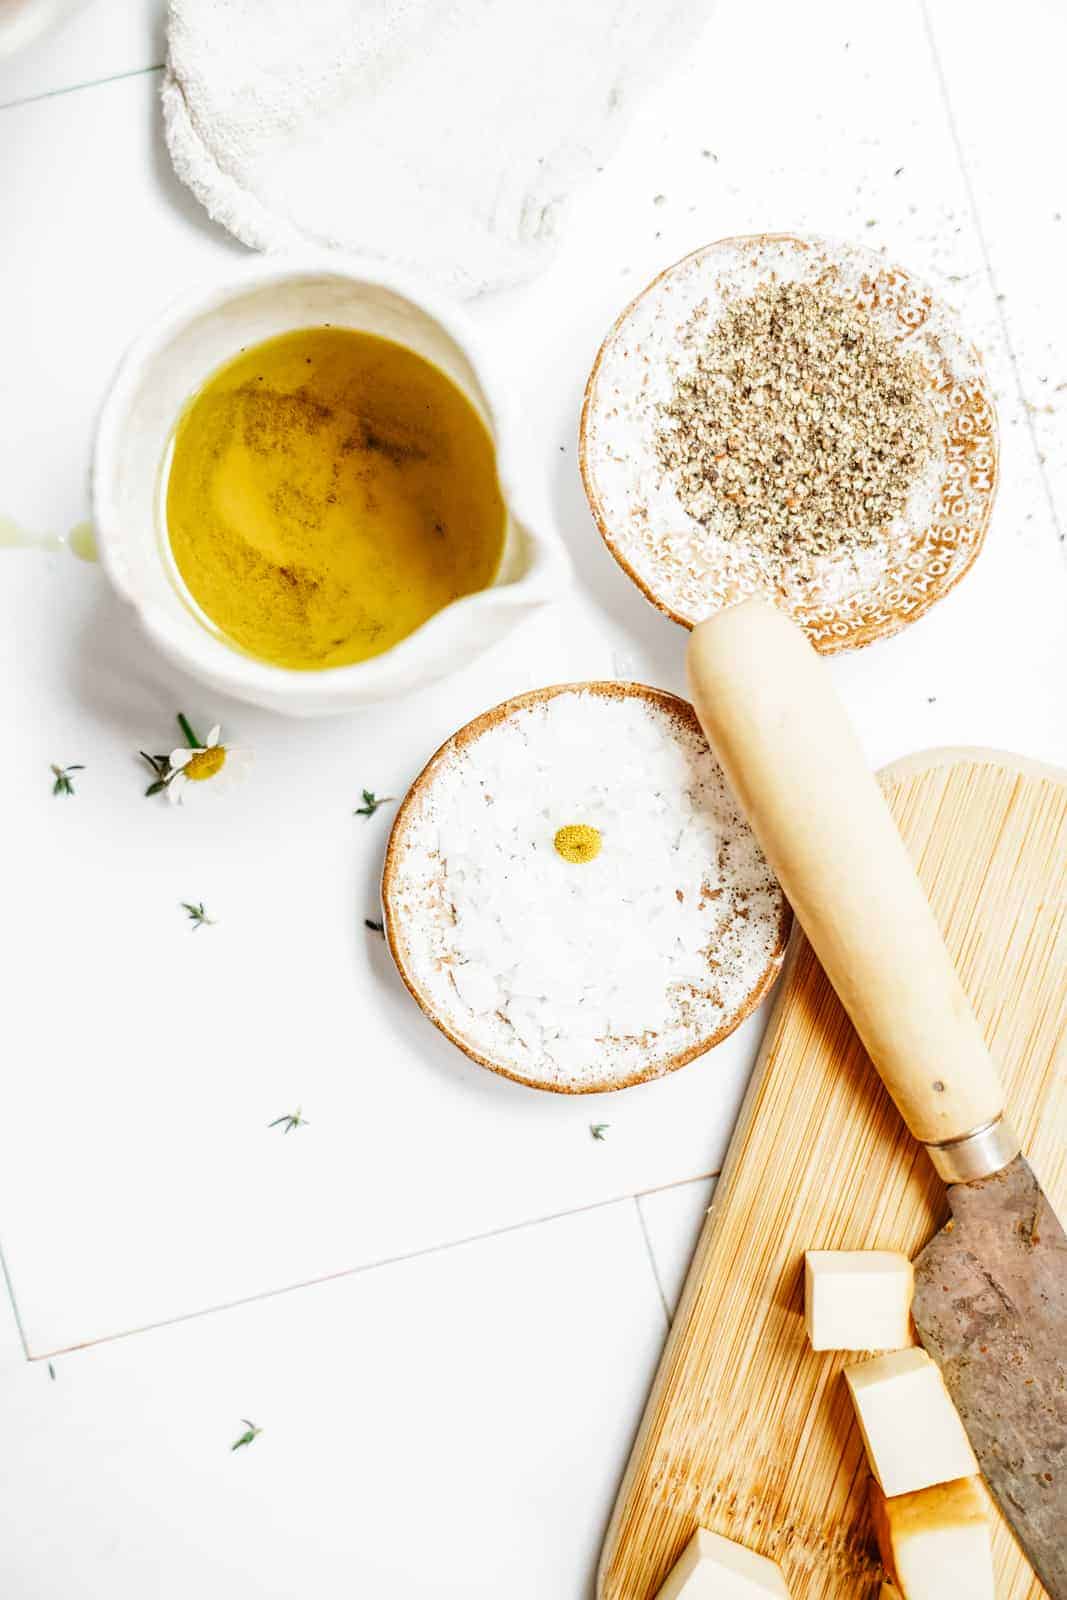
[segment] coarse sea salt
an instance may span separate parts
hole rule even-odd
[[[769,986],[780,964],[789,917],[783,896],[685,701],[638,686],[609,684],[545,691],[497,709],[458,734],[436,756],[398,815],[384,885],[388,931],[401,969],[424,1009],[471,1054],[488,1065],[536,1086],[573,1090],[616,1087],[678,1067],[732,1030]],[[554,847],[556,832],[570,823],[596,828],[602,845],[593,861],[570,863]]]

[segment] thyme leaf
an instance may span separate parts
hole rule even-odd
[[[75,791],[70,775],[74,772],[85,770],[84,766],[80,764],[72,764],[65,767],[61,767],[52,763],[50,769],[54,776],[54,780],[52,792],[54,796],[62,795],[73,796]]]
[[[282,1124],[285,1135],[294,1128],[308,1125],[308,1120],[302,1114],[302,1109],[299,1105],[293,1113],[287,1114],[272,1121],[267,1125],[270,1130]]]
[[[139,754],[155,775],[154,780],[145,790],[145,797],[154,795],[165,789],[175,774],[171,767],[169,755],[151,755],[141,749]]]
[[[380,806],[393,802],[394,796],[376,797],[374,793],[364,788],[362,792],[363,805],[354,811],[354,815],[370,818]]]
[[[207,925],[214,925],[215,919],[211,918],[206,912],[203,902],[197,903],[181,902],[181,906],[185,910],[193,925],[193,931],[197,931],[201,927]]]
[[[610,1124],[604,1123],[598,1123],[596,1124],[591,1124],[589,1130],[593,1139],[601,1142],[605,1140],[605,1136]]]
[[[245,1425],[245,1431],[231,1446],[231,1452],[250,1445],[258,1435],[262,1432],[262,1428],[245,1418],[240,1419]]]

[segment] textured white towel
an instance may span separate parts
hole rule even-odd
[[[416,267],[464,295],[524,279],[545,263],[552,252],[570,190],[607,158],[641,91],[702,28],[713,0],[170,0],[169,61],[162,91],[166,136],[176,171],[218,221],[249,245],[270,251],[309,244],[359,251]]]

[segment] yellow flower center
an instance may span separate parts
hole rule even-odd
[[[194,781],[203,781],[216,775],[225,764],[226,750],[221,744],[199,751],[191,757],[182,770],[185,777]]]
[[[600,852],[602,845],[602,838],[598,828],[585,824],[570,824],[560,828],[554,836],[554,846],[558,854],[565,860],[573,864],[583,864],[594,860]]]

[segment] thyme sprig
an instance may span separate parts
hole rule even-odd
[[[250,1445],[263,1430],[248,1419],[242,1417],[241,1421],[245,1424],[245,1431],[231,1446],[231,1452]]]
[[[65,767],[61,767],[52,763],[50,769],[54,776],[52,792],[54,796],[64,795],[73,797],[75,790],[70,775],[75,772],[86,770],[82,764],[72,764]]]
[[[302,1108],[298,1105],[294,1113],[287,1114],[272,1121],[267,1125],[269,1130],[282,1125],[284,1134],[295,1128],[308,1125],[308,1120],[302,1115]]]
[[[363,805],[352,813],[367,818],[373,816],[379,807],[394,801],[394,797],[390,796],[378,797],[371,791],[364,788],[362,792]]]
[[[605,1141],[606,1133],[611,1124],[605,1123],[590,1124],[590,1132],[593,1139],[599,1142]]]
[[[214,924],[216,920],[207,914],[203,902],[197,903],[181,902],[181,906],[185,910],[193,925],[192,931],[196,931],[201,927]]]
[[[145,790],[145,797],[153,796],[165,789],[173,776],[169,755],[151,755],[142,750],[139,754],[152,770],[155,776],[153,781]]]

